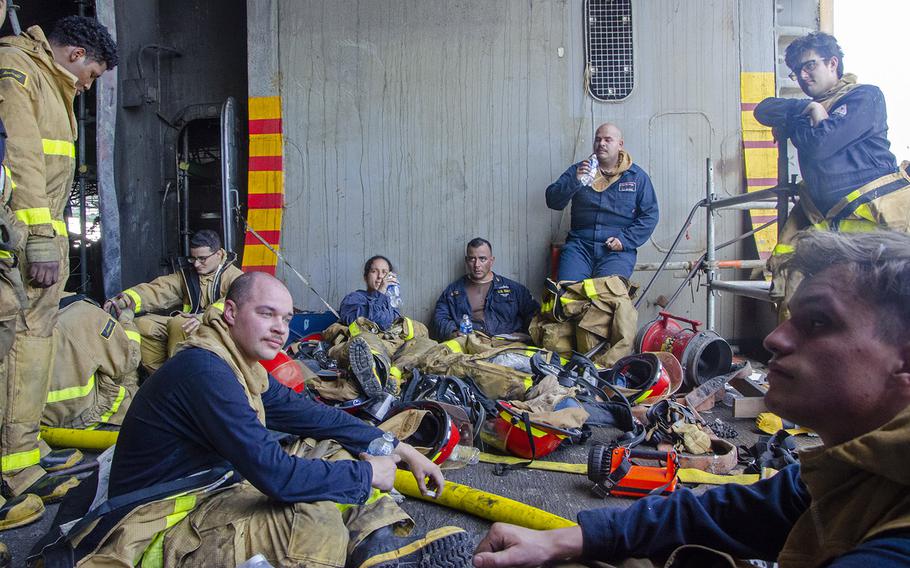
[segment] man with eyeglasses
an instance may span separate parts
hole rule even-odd
[[[461,336],[460,323],[467,314],[475,331],[481,331],[490,336],[507,335],[526,332],[531,319],[539,311],[540,305],[531,295],[527,288],[519,283],[492,272],[495,260],[490,242],[480,237],[472,239],[467,245],[465,257],[466,275],[448,286],[437,301],[434,318],[434,330],[439,341]]]
[[[104,308],[118,317],[121,310],[129,309],[136,313],[147,312],[143,316],[136,318],[135,323],[141,335],[141,357],[143,366],[151,373],[158,369],[176,350],[177,345],[195,332],[201,321],[201,315],[208,306],[222,298],[233,281],[244,273],[232,264],[236,259],[236,254],[225,251],[222,247],[220,237],[214,231],[206,229],[195,232],[190,241],[189,256],[185,258],[185,264],[177,272],[157,278],[150,282],[131,287],[105,302]]]
[[[884,96],[878,87],[857,83],[856,75],[844,73],[843,53],[834,36],[821,32],[813,32],[792,42],[786,49],[785,62],[792,71],[789,75],[811,99],[767,98],[754,109],[755,120],[773,128],[778,141],[788,137],[797,149],[801,174],[804,182],[799,189],[800,202],[789,217],[769,264],[774,276],[772,296],[780,302],[782,315],[786,316],[786,306],[798,282],[789,278],[779,269],[785,258],[793,252],[792,241],[798,231],[808,228],[846,232],[860,232],[882,227],[907,232],[910,221],[910,191],[905,191],[910,185],[906,162],[898,167],[887,137],[887,117]]]

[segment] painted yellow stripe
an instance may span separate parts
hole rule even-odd
[[[274,230],[281,230],[282,213],[282,209],[278,208],[272,209],[252,209],[248,211],[248,222],[251,228],[258,231]]]
[[[281,134],[262,134],[258,135],[251,135],[249,145],[249,157],[268,156],[281,156],[283,148],[282,138]]]
[[[777,148],[751,148],[745,150],[744,157],[749,167],[748,178],[764,178],[777,179]],[[754,186],[749,186],[750,191],[755,191]]]
[[[266,194],[283,193],[283,171],[250,171],[248,175],[248,194]]]
[[[141,296],[137,292],[132,289],[128,289],[123,292],[132,299],[134,303],[134,312],[137,313],[141,312],[142,302]]]
[[[743,132],[743,140],[748,141],[773,141],[774,139],[771,129],[764,126],[763,124],[760,129],[747,130]]]
[[[47,398],[47,403],[54,403],[85,397],[91,393],[95,385],[95,375],[92,373],[87,384],[82,386],[76,386],[58,390],[48,391]]]
[[[29,208],[16,210],[15,214],[18,219],[27,225],[30,226],[45,224],[50,224],[52,220],[49,208],[45,207],[40,207],[36,208]]]
[[[277,96],[272,97],[250,97],[248,101],[248,116],[249,120],[266,119],[272,119],[281,118],[281,99]]]
[[[3,456],[0,460],[0,471],[6,473],[26,468],[40,463],[40,452],[38,448],[35,449]]]
[[[135,342],[141,345],[141,335],[139,332],[130,330],[125,330],[126,335],[130,340]]]
[[[775,74],[772,72],[742,72],[740,77],[741,81],[741,100],[745,103],[758,103],[770,96],[774,96],[775,88]]]
[[[752,111],[742,111],[741,116],[742,130],[744,131],[770,130],[770,129],[757,121],[754,116]]]
[[[47,139],[42,139],[43,152],[47,155],[56,155],[68,157],[75,160],[75,146],[71,141]]]
[[[243,266],[271,266],[277,264],[277,256],[264,245],[245,245],[243,255]],[[280,247],[273,247],[278,251]]]

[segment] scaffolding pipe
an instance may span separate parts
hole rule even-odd
[[[714,202],[716,197],[714,189],[713,168],[713,161],[709,156],[706,160],[706,244],[705,266],[706,282],[706,299],[707,303],[706,326],[709,331],[713,331],[715,326],[715,309],[714,296],[712,287],[715,276],[716,253],[715,249]]]
[[[661,269],[662,264],[664,270],[684,270],[688,271],[700,264],[700,260],[694,261],[677,261],[662,263],[654,262],[644,263],[636,263],[634,271],[655,271]],[[717,269],[745,269],[764,268],[766,265],[766,261],[759,259],[753,260],[733,260],[717,261],[715,265]]]

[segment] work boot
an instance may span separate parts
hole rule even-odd
[[[448,568],[471,567],[474,547],[471,535],[459,527],[447,526],[430,531],[422,536],[399,537],[395,535],[391,527],[380,528],[371,534],[353,550],[347,564],[347,568],[394,568],[408,566],[423,568]]]
[[[368,343],[361,337],[356,337],[350,342],[348,355],[351,371],[356,379],[362,393],[368,398],[372,398],[380,394],[383,389],[378,373],[375,360]]]
[[[28,524],[38,520],[42,517],[45,509],[44,504],[40,498],[33,494],[24,493],[7,501],[0,509],[0,531],[14,528]],[[2,567],[2,562],[0,562],[0,567]]]
[[[82,462],[84,457],[80,450],[73,448],[66,448],[52,451],[40,459],[40,466],[47,472],[55,472],[70,468]]]
[[[24,492],[27,493],[32,493],[40,497],[44,504],[50,504],[61,500],[69,490],[77,486],[80,481],[74,475],[66,475],[56,476],[44,475]]]
[[[0,542],[0,568],[9,568],[11,565],[11,555],[7,547],[4,543]]]

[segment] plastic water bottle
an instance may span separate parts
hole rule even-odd
[[[372,456],[388,456],[392,454],[395,448],[395,436],[390,432],[385,432],[382,436],[377,438],[370,442],[366,451],[366,453]]]
[[[468,314],[464,314],[459,326],[459,330],[461,334],[466,335],[472,334],[474,332],[473,325],[471,319]]]
[[[389,298],[390,305],[394,308],[399,308],[401,304],[401,298],[400,285],[397,283],[391,283],[387,286],[386,293]],[[397,279],[397,275],[394,273],[390,273],[390,276]]]
[[[583,175],[581,179],[579,180],[582,185],[589,186],[592,184],[599,165],[598,159],[594,153],[588,158],[588,164],[590,169],[589,173]]]
[[[476,465],[479,461],[480,450],[475,447],[456,444],[446,462],[461,463],[467,465]]]
[[[243,563],[237,566],[237,568],[274,568],[262,554],[257,554],[247,560]]]

